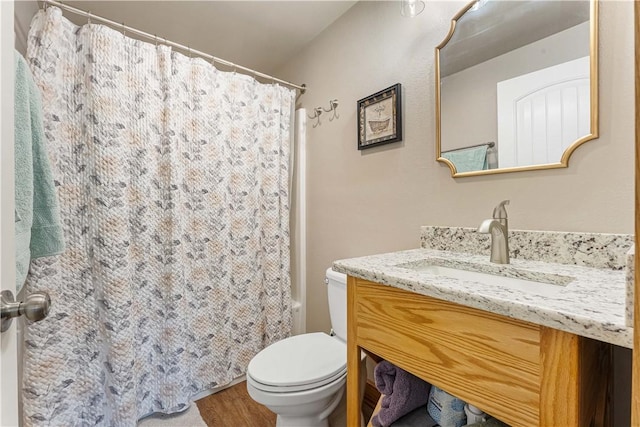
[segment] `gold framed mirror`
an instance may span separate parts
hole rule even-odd
[[[436,82],[436,160],[449,166],[453,177],[459,177],[568,167],[570,156],[579,145],[598,137],[598,1],[511,0],[474,0],[453,17],[448,35],[435,49]]]

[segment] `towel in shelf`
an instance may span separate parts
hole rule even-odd
[[[488,144],[479,146],[467,148],[463,148],[442,153],[441,156],[452,162],[455,166],[458,173],[465,172],[483,170],[488,169],[488,161],[487,154]]]
[[[60,254],[64,249],[64,241],[57,197],[48,157],[45,147],[41,100],[39,91],[30,73],[27,63],[19,53],[15,52],[14,134],[15,178],[15,239],[16,261],[16,291],[19,292],[26,278],[29,269],[30,259]]]
[[[374,373],[376,386],[382,394],[381,408],[377,414],[373,417],[372,421],[373,427],[387,427],[400,418],[419,407],[426,405],[429,397],[430,384],[386,361],[382,361],[375,368]]]

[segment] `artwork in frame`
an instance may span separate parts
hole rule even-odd
[[[390,87],[358,101],[357,105],[358,109],[358,149],[361,150],[385,144],[401,141],[402,137],[401,100],[401,84],[398,83]]]

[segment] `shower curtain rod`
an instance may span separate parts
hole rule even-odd
[[[454,151],[462,150],[466,149],[479,147],[484,146],[488,146],[488,148],[492,148],[495,146],[495,142],[491,141],[491,142],[482,143],[464,147],[443,151],[440,152],[442,153],[446,153]]]
[[[168,40],[125,25],[93,14],[89,11],[85,11],[65,4],[55,0],[41,0],[46,7],[47,4],[55,6],[75,14],[87,17],[89,22],[96,20],[122,30],[124,33],[129,32],[145,38],[159,42],[187,52],[191,55],[194,54],[210,60],[215,64],[217,62],[235,69],[246,71],[255,76],[269,80],[300,90],[300,94],[306,93],[306,84],[298,85],[246,67],[222,59],[174,42]]]

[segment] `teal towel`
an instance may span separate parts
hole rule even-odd
[[[56,255],[64,251],[64,240],[56,192],[49,162],[45,147],[41,100],[39,91],[31,75],[27,64],[23,57],[15,52],[15,99],[14,103],[15,143],[15,222],[16,272],[16,293],[22,288],[27,275],[31,258],[35,258]]]
[[[488,145],[483,145],[477,147],[465,148],[442,153],[442,157],[443,157],[450,161],[455,165],[457,172],[467,172],[488,169],[487,154]]]

